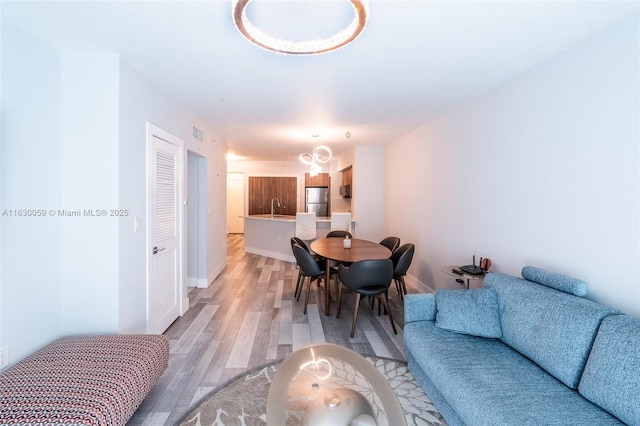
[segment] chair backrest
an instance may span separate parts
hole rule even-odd
[[[293,251],[293,247],[296,243],[303,247],[303,248],[309,252],[310,252],[310,249],[309,248],[303,240],[299,238],[294,236],[295,237],[291,237],[291,246]]]
[[[389,286],[393,277],[393,262],[389,259],[380,259],[378,260],[365,260],[354,262],[348,268],[341,264],[338,270],[338,275],[339,279],[345,286],[354,291],[358,291],[358,289],[366,287],[369,289],[377,288],[383,293]]]
[[[304,276],[318,276],[323,274],[323,272],[316,261],[315,261],[310,253],[299,244],[295,243],[292,248],[297,263],[301,271]]]
[[[349,236],[349,238],[352,238],[352,234],[350,232],[346,231],[338,230],[333,230],[335,231],[331,231],[325,236],[328,238],[336,237],[340,237],[344,238],[347,236]]]
[[[392,252],[396,250],[399,247],[400,243],[400,238],[393,236],[389,236],[380,241],[379,245],[380,244],[388,248]]]
[[[312,240],[317,238],[316,220],[316,216],[315,212],[296,212],[296,225],[295,236],[301,239],[306,240]]]
[[[333,212],[331,215],[330,231],[338,230],[351,231],[351,213],[349,212],[341,213],[337,212]]]
[[[415,245],[411,243],[406,243],[397,248],[392,254],[391,259],[393,263],[394,267],[394,272],[393,272],[395,276],[404,276],[407,272],[413,258],[415,249]]]

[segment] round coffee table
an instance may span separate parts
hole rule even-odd
[[[299,424],[302,412],[302,424],[312,426],[317,424],[348,425],[352,420],[357,419],[353,424],[378,426],[393,425],[406,425],[405,414],[393,390],[382,374],[376,369],[372,363],[357,353],[339,345],[325,343],[306,346],[291,354],[279,367],[269,388],[266,413],[268,424],[280,425]]]

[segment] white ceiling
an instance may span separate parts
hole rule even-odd
[[[521,1],[371,0],[369,10],[370,19],[363,33],[350,45],[333,52],[312,56],[285,56],[263,50],[244,40],[231,21],[231,0],[171,1],[1,1],[3,17],[60,49],[117,52],[159,88],[200,117],[215,134],[215,138],[227,142],[229,152],[253,159],[294,161],[300,152],[308,152],[313,144],[326,144],[337,153],[353,144],[382,144],[407,133],[438,115],[490,89],[638,9],[639,1]],[[349,3],[343,0],[301,1],[254,0],[247,8],[253,22],[272,35],[311,38],[332,34],[352,18]]]

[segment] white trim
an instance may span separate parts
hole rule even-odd
[[[406,284],[407,284],[411,283],[413,286],[418,287],[422,287],[424,293],[435,293],[435,290],[428,286],[427,284],[423,283],[413,276],[409,274],[408,274],[406,275],[405,276],[405,280]]]

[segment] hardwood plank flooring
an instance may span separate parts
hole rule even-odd
[[[299,347],[312,343],[328,342],[344,346],[364,355],[373,355],[404,360],[402,336],[403,320],[403,306],[392,282],[389,293],[390,306],[399,334],[394,335],[387,316],[377,314],[366,301],[361,303],[355,336],[351,339],[350,334],[355,295],[344,291],[340,318],[336,319],[335,283],[331,282],[332,287],[331,316],[324,316],[323,287],[312,284],[307,314],[303,313],[304,293],[298,302],[293,295],[298,271],[295,264],[244,252],[244,238],[242,234],[229,234],[228,239],[228,265],[220,276],[206,289],[189,289],[190,309],[172,324],[165,333],[171,344],[169,367],[127,425],[172,425],[198,400],[212,390],[247,370],[284,358]]]

